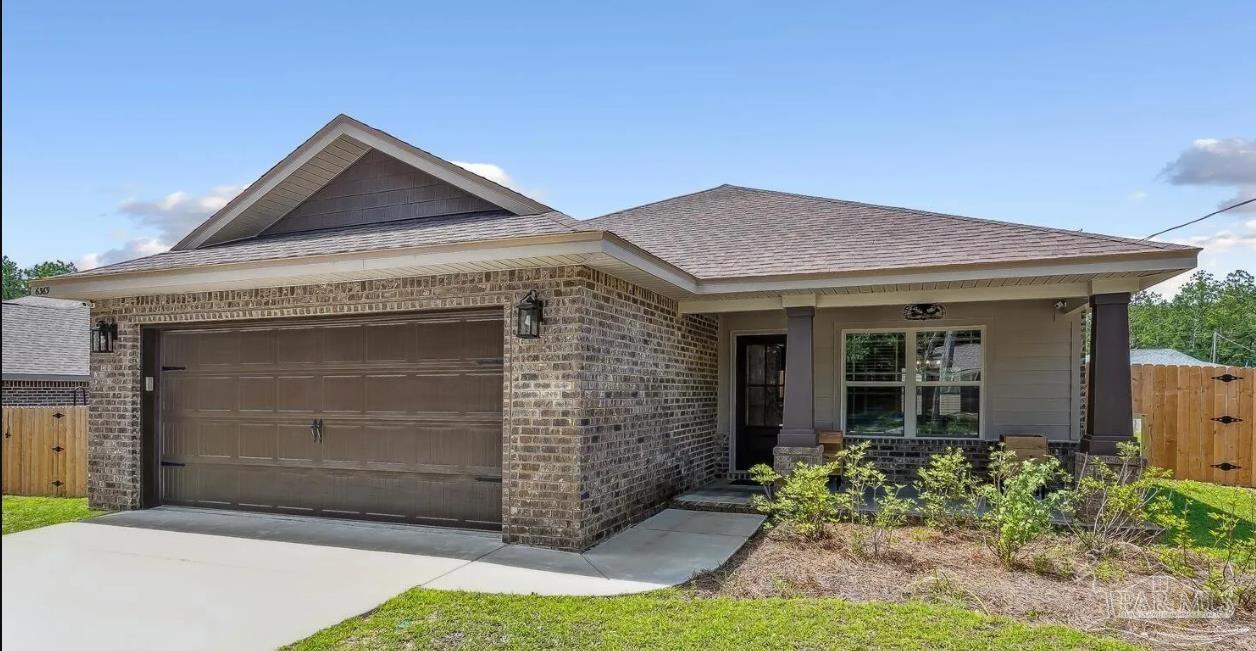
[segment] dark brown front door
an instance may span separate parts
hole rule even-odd
[[[736,418],[735,469],[744,471],[759,463],[772,464],[772,450],[776,444],[782,421],[784,397],[785,359],[786,335],[751,335],[737,337]]]
[[[486,528],[501,527],[503,328],[500,311],[409,315],[402,317],[256,324],[162,331],[160,345],[160,459],[161,503]]]

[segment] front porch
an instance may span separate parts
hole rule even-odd
[[[847,443],[869,441],[869,455],[892,483],[909,485],[930,456],[956,447],[964,452],[978,472],[984,472],[990,448],[1006,435],[1038,435],[1047,438],[1050,453],[1072,469],[1076,453],[1114,455],[1119,442],[1133,439],[1129,390],[1128,315],[1129,292],[1096,292],[1083,296],[1017,298],[1015,292],[997,295],[1004,300],[971,300],[983,295],[978,291],[968,298],[948,292],[949,303],[900,303],[891,292],[878,299],[863,298],[851,304],[821,295],[782,295],[774,309],[734,309],[720,313],[718,432],[727,443],[726,460],[729,480],[746,479],[751,466],[763,463],[787,473],[797,462],[822,463],[821,433],[840,433]],[[677,503],[735,507],[749,500],[741,486],[727,484],[682,496]],[[772,305],[733,300],[728,305],[741,308]],[[1089,378],[1083,378],[1082,359],[1090,354]],[[929,298],[930,292],[910,294],[911,298]],[[1114,287],[1096,283],[1094,289]]]

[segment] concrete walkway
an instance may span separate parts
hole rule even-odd
[[[502,544],[497,533],[190,509],[163,508],[107,515],[91,521],[59,525],[3,536],[3,644],[4,648],[82,649],[269,649],[298,639],[369,609],[411,587],[489,592],[559,595],[611,595],[645,591],[675,585],[724,563],[760,527],[762,516],[667,509],[582,554]]]

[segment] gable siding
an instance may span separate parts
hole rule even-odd
[[[354,225],[371,224],[417,218],[484,212],[505,212],[499,207],[378,151],[372,150],[342,172],[322,188],[264,231],[262,235],[289,233]]]

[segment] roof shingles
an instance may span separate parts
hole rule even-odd
[[[89,307],[83,302],[29,297],[12,302],[3,302],[3,375],[5,379],[17,379],[87,377],[89,370]]]
[[[700,278],[756,277],[783,274],[834,273],[979,263],[1000,263],[1163,251],[1173,249],[1194,250],[1183,246],[860,203],[728,185],[605,215],[585,222],[585,227],[611,231]]]

